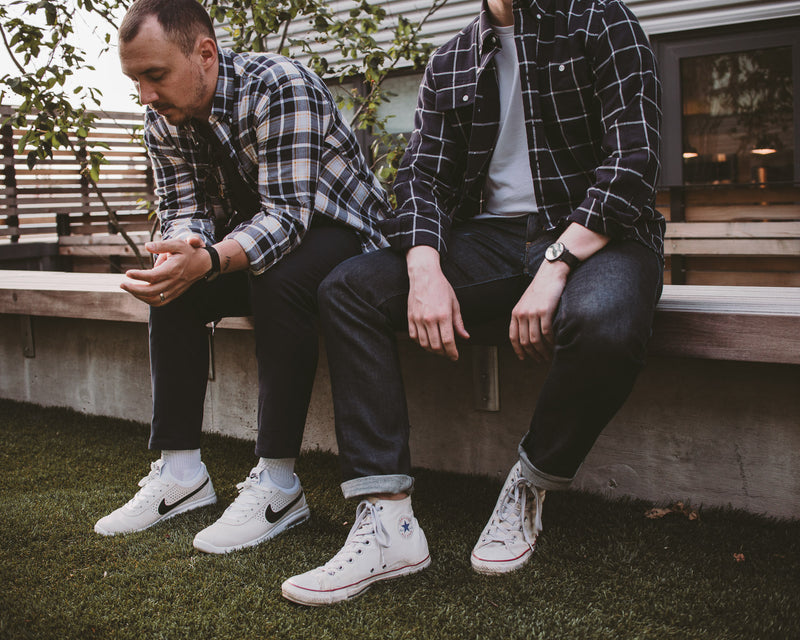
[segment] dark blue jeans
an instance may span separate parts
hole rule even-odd
[[[658,255],[634,241],[613,241],[570,273],[554,322],[555,348],[548,374],[539,394],[530,426],[518,449],[525,474],[538,486],[551,489],[567,486],[604,427],[625,401],[644,362],[655,307],[661,292],[662,266]],[[335,269],[319,288],[319,304],[331,375],[339,450],[344,482],[342,486],[346,497],[406,491],[411,489],[408,412],[394,333],[407,330],[408,280],[404,256],[388,249],[350,259]],[[545,249],[557,235],[540,229],[537,215],[505,220],[472,220],[454,225],[442,267],[458,298],[467,329],[473,334],[483,323],[499,321],[507,326],[512,310],[541,264]]]
[[[150,449],[194,449],[200,447],[203,410],[209,366],[208,330],[206,324],[228,316],[253,315],[258,369],[258,432],[255,450],[257,456],[275,458],[298,457],[318,359],[318,332],[317,291],[320,282],[337,264],[361,252],[361,245],[356,232],[323,218],[314,222],[299,246],[264,273],[255,277],[245,272],[222,275],[212,283],[198,282],[182,296],[164,306],[151,308],[149,328],[153,408]]]

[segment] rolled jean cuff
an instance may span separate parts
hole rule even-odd
[[[531,484],[538,488],[548,490],[555,490],[568,489],[575,477],[566,478],[549,474],[537,469],[530,461],[521,443],[518,449],[521,465],[522,474]]]
[[[343,482],[341,486],[345,499],[356,498],[362,498],[379,494],[395,494],[403,492],[410,494],[412,493],[414,484],[414,479],[407,475],[398,474],[394,475],[378,475],[356,478]]]

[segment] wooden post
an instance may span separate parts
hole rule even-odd
[[[4,184],[5,192],[5,202],[9,213],[7,217],[6,224],[9,228],[15,228],[19,231],[19,217],[17,213],[17,190],[16,175],[14,161],[14,149],[13,130],[10,122],[2,125],[0,132],[2,139]],[[11,242],[15,243],[19,241],[19,233],[10,236]]]
[[[80,175],[80,198],[83,222],[88,228],[91,224],[90,191],[89,179],[82,172]],[[85,140],[80,143],[77,152],[77,159],[79,166],[83,166],[86,161],[87,155],[87,150]]]
[[[670,198],[670,222],[685,222],[685,188],[682,186],[673,186],[669,188]],[[671,255],[670,261],[671,267],[670,271],[672,284],[686,284],[686,270],[685,257],[681,255]]]

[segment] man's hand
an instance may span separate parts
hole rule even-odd
[[[518,358],[522,361],[527,356],[539,363],[551,359],[554,344],[553,327],[554,316],[569,275],[569,267],[563,262],[550,263],[544,260],[535,277],[513,309],[509,332],[509,337],[513,348]]]
[[[467,340],[469,335],[464,326],[455,292],[441,270],[439,253],[435,249],[425,246],[418,246],[409,250],[406,256],[409,276],[408,319],[408,328],[409,336],[427,351],[446,356],[455,362],[459,356],[455,341],[455,333]]]
[[[554,346],[553,321],[571,269],[563,261],[549,262],[544,259],[534,278],[512,311],[512,317],[509,329],[509,337],[513,348],[520,361],[527,356],[538,362],[550,360]],[[584,261],[609,243],[609,238],[573,222],[558,238],[579,260]]]
[[[151,306],[161,306],[183,294],[192,284],[202,278],[210,267],[210,258],[206,251],[199,251],[206,243],[198,236],[192,236],[185,240],[171,240],[149,243],[144,246],[149,252],[158,255],[153,268],[145,270],[129,270],[125,273],[127,278],[120,287]]]

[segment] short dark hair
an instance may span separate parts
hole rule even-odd
[[[198,0],[135,0],[125,15],[120,26],[118,35],[120,42],[128,43],[135,38],[144,21],[151,16],[155,16],[167,36],[172,42],[176,43],[184,54],[188,56],[193,52],[198,36],[208,36],[216,41],[214,29],[210,16]]]

